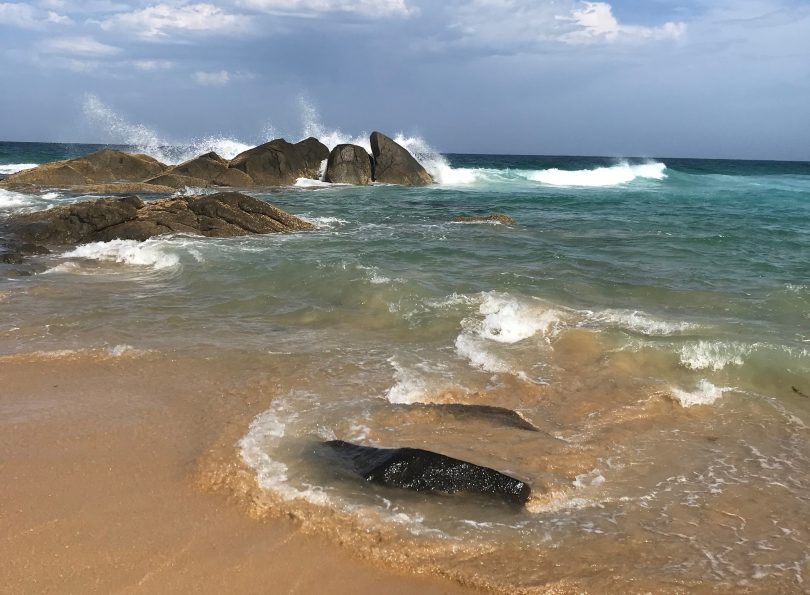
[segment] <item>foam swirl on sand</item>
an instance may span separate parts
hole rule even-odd
[[[705,379],[701,379],[696,387],[692,391],[679,388],[672,388],[671,393],[680,404],[686,408],[701,405],[712,405],[719,399],[723,397],[724,393],[733,389],[729,387],[718,387]]]

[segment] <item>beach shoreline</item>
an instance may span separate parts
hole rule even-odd
[[[209,361],[156,356],[111,358],[77,354],[4,356],[0,369],[4,389],[0,395],[4,429],[0,440],[4,538],[0,543],[0,572],[4,577],[3,593],[85,592],[181,592],[306,593],[327,591],[334,593],[462,593],[471,591],[444,579],[409,575],[372,565],[322,537],[302,534],[291,519],[252,519],[243,505],[219,490],[201,488],[201,469],[212,452],[225,452],[251,415],[264,406],[262,388],[245,398],[234,397],[239,392],[226,389],[221,366]],[[237,464],[235,447],[231,444],[232,464]]]

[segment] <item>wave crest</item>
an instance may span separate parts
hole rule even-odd
[[[625,162],[611,167],[601,167],[593,169],[568,171],[555,168],[533,172],[528,175],[529,180],[553,186],[568,187],[606,187],[622,185],[633,181],[639,178],[657,180],[666,179],[666,167],[664,163],[656,162],[634,165]]]

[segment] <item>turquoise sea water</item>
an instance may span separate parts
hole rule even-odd
[[[426,188],[332,186],[310,180],[258,196],[318,224],[318,231],[293,235],[218,239],[175,237],[91,245],[39,258],[36,275],[22,276],[10,265],[0,280],[0,349],[4,354],[59,351],[244,353],[246,358],[266,357],[300,374],[300,382],[254,422],[237,449],[275,505],[294,508],[302,517],[335,523],[369,524],[405,532],[379,547],[387,560],[407,546],[414,559],[483,585],[540,587],[596,567],[599,580],[584,587],[620,590],[623,579],[662,589],[699,584],[723,588],[800,591],[807,585],[810,500],[810,331],[810,163],[478,155],[446,155],[414,150],[440,183]],[[493,466],[531,481],[539,498],[521,514],[473,503],[373,490],[331,475],[302,454],[315,440],[334,437],[383,446],[417,445]],[[487,403],[513,408],[544,430],[542,438],[398,407],[427,402]],[[69,157],[97,147],[0,143],[0,167]],[[58,190],[26,195],[0,190],[0,212],[5,215],[81,199]],[[506,213],[515,225],[454,223],[458,215]]]

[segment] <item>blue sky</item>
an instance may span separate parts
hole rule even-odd
[[[257,143],[272,134],[301,137],[308,105],[317,109],[322,126],[356,134],[374,129],[420,135],[440,151],[465,152],[810,159],[810,2],[803,0],[616,0],[607,3],[560,0],[157,0],[126,2],[111,0],[45,0],[0,3],[0,47],[3,87],[0,93],[0,140],[122,141],[134,131],[116,118],[142,124],[175,142],[217,134]]]

